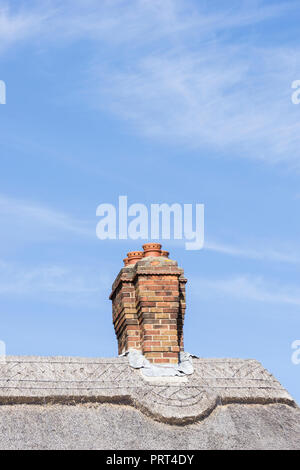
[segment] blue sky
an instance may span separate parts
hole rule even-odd
[[[162,244],[185,270],[188,280],[185,349],[204,357],[231,357],[256,358],[275,375],[299,402],[300,367],[291,362],[291,343],[300,337],[300,221],[300,107],[291,103],[291,83],[300,78],[299,28],[300,8],[297,1],[244,1],[122,0],[0,1],[0,80],[6,81],[7,105],[0,105],[0,316],[1,322],[0,339],[6,342],[7,354],[114,356],[118,352],[111,319],[110,287],[128,250],[139,249],[143,241],[98,240],[96,236],[96,207],[102,203],[117,204],[119,195],[128,195],[128,203],[205,203],[205,247],[199,251],[185,251],[184,242],[166,241]]]

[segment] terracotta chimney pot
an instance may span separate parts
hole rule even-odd
[[[148,243],[143,245],[144,255],[144,257],[156,257],[161,256],[161,244],[157,243]]]
[[[161,250],[161,256],[168,258],[169,256],[169,252],[164,250]]]
[[[127,253],[128,260],[127,265],[131,265],[136,263],[139,260],[143,258],[144,253],[141,251],[134,251]]]

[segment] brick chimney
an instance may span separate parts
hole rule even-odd
[[[177,262],[168,258],[169,252],[161,250],[161,245],[157,243],[148,243],[142,246],[144,251],[129,252],[124,262],[125,266],[120,271],[112,287],[111,295],[113,314],[113,322],[118,342],[118,349],[119,355],[131,349],[140,350],[150,362],[159,363],[177,363],[179,352],[183,350],[183,328],[185,309],[185,285],[187,281],[184,276],[183,269],[179,268]]]

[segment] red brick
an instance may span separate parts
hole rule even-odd
[[[120,353],[131,347],[139,349],[152,361],[172,363],[177,362],[179,350],[183,350],[183,336],[182,329],[186,305],[185,294],[185,280],[182,276],[183,272],[171,259],[167,262],[159,258],[147,264],[143,259],[129,269],[125,268],[120,271],[113,285],[113,291],[110,297],[113,304],[113,321],[118,341],[118,348]]]

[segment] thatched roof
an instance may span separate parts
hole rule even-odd
[[[58,357],[8,357],[6,363],[0,365],[0,448],[48,448],[144,449],[259,448],[300,448],[300,411],[293,399],[274,377],[255,360],[227,359],[193,359],[194,373],[190,376],[145,378],[141,371],[130,367],[127,357],[93,359]]]

